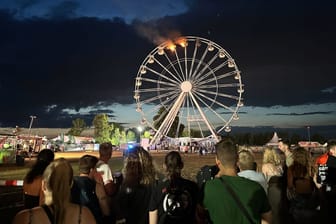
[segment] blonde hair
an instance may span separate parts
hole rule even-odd
[[[274,150],[276,149],[268,148],[269,147],[265,148],[263,156],[263,162],[264,164],[269,163],[274,164],[276,166],[281,165],[281,158],[279,154]]]
[[[65,158],[60,158],[49,164],[45,171],[43,175],[43,180],[45,181],[47,190],[51,193],[52,200],[52,204],[54,209],[54,223],[61,224],[65,224],[66,205],[70,202],[70,197],[71,187],[73,179],[73,170],[69,162]]]

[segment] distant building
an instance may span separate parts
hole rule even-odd
[[[279,143],[279,140],[281,140],[281,137],[280,139],[275,131],[274,134],[271,140],[267,143],[266,142],[266,146],[268,146],[277,147]]]

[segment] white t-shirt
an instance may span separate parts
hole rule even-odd
[[[109,166],[109,165],[104,162],[100,160],[99,160],[96,166],[96,168],[97,172],[101,174],[102,176],[102,177],[104,184],[105,185],[111,182],[113,182],[113,177],[112,172]]]
[[[264,177],[263,173],[257,172],[253,170],[245,170],[238,173],[238,176],[246,178],[254,181],[259,183],[264,189],[267,194],[267,184],[265,176]]]

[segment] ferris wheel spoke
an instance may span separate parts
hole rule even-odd
[[[176,99],[179,94],[177,93],[176,93],[170,97],[167,97],[166,100],[162,101],[161,104],[159,104],[154,107],[150,110],[148,112],[149,114],[153,114],[158,112],[160,108],[164,105],[168,105],[170,101],[172,101]],[[170,105],[170,107],[169,105],[167,110],[169,110],[169,109],[173,104]]]
[[[198,95],[218,105],[219,106],[220,106],[232,112],[233,112],[235,111],[231,108],[215,100],[214,99],[203,94],[198,92],[195,92],[195,95],[198,96]],[[201,102],[205,102],[200,98],[199,99],[203,101]]]
[[[153,92],[162,91],[166,91],[164,92],[169,91],[173,91],[178,89],[175,87],[171,87],[169,88],[154,88],[140,89],[139,88],[138,93]]]
[[[165,100],[153,107],[148,110],[147,113],[152,114],[157,113],[162,106],[167,105],[170,103],[168,102],[175,100],[178,95],[177,93],[171,96],[166,98],[166,100]],[[137,103],[141,105],[142,102]],[[169,109],[169,106],[168,107]]]
[[[236,71],[230,71],[232,72],[228,72],[221,75],[217,76],[213,78],[208,79],[204,81],[200,81],[199,79],[198,83],[197,81],[195,85],[197,85],[197,86],[212,82],[218,80],[234,75],[238,72]]]
[[[183,99],[183,104],[182,104],[180,112],[178,112],[178,114],[179,118],[177,127],[175,136],[176,138],[178,137],[181,124],[181,119],[182,121],[181,117],[182,118],[184,114],[184,110],[186,102],[188,103],[188,99],[184,100]],[[188,95],[185,96],[188,97]]]
[[[142,77],[138,77],[141,79],[139,80],[151,82],[152,83],[165,85],[169,86],[173,86],[176,87],[176,84],[173,83],[160,80],[156,80]]]
[[[199,92],[201,92],[217,96],[220,96],[236,100],[239,100],[239,96],[229,95],[231,94],[226,94],[219,92],[210,91],[208,90],[198,89]]]
[[[213,137],[217,139],[217,141],[219,140],[213,128],[210,124],[203,112],[201,108],[194,97],[192,93],[193,92],[189,92],[189,93],[191,97],[191,98],[195,104],[201,116],[211,133],[212,133]]]
[[[224,116],[222,116],[215,110],[211,108],[211,106],[204,102],[204,101],[196,96],[196,99],[197,97],[199,101],[200,99],[200,103],[201,101],[213,114],[217,117],[225,124],[229,123],[228,122],[227,120],[222,117]],[[212,126],[213,128],[215,127],[213,126]]]
[[[174,94],[174,92],[167,92],[169,93],[165,93],[161,95],[155,96],[139,102],[139,103],[143,104],[147,104],[159,99],[167,97],[169,97],[169,96]]]
[[[157,91],[162,92],[175,91],[178,89],[175,87],[162,87],[158,88],[154,88],[140,89],[139,88],[138,93],[144,93],[159,92]]]
[[[188,76],[188,80],[190,78],[192,73],[194,64],[196,57],[199,45],[200,45],[199,40],[200,39],[196,39],[194,47],[193,56],[191,61],[191,65]]]
[[[219,114],[213,109],[211,109],[213,108],[201,99],[202,98],[197,97],[197,94],[195,97],[199,99],[200,101],[201,102],[213,113],[221,120],[225,123],[227,123],[227,121]]]
[[[177,85],[179,85],[179,81],[177,79],[177,81],[170,78],[164,75],[163,75],[160,73],[148,67],[147,68],[148,70],[157,75],[163,78],[164,78],[164,79],[176,84]],[[175,77],[169,70],[165,69],[165,70],[175,78]]]
[[[197,88],[201,89],[216,88],[221,88],[234,87],[238,87],[241,85],[238,83],[230,83],[226,84],[219,84],[215,85],[217,84],[209,85],[202,85]]]
[[[195,77],[201,65],[201,63],[198,63],[196,68],[192,74],[191,77]],[[205,57],[207,54],[208,50],[206,49],[205,49],[201,58],[200,61],[203,62]]]
[[[174,70],[175,74],[175,75],[171,72],[169,70],[169,72],[178,82],[182,82],[183,81],[183,77],[180,76],[180,74],[175,67],[175,66],[167,54],[166,53],[164,54],[166,59],[173,70]],[[157,62],[158,64],[165,69],[168,69],[162,65],[158,60]],[[175,76],[177,75],[178,77]]]
[[[177,53],[177,51],[173,51],[175,52],[175,56],[177,60],[176,60],[179,67],[181,76],[183,81],[187,80],[185,79],[181,63],[180,59]]]
[[[187,58],[188,60],[187,53],[187,46],[185,46],[184,49],[184,57],[185,61],[184,59],[185,64],[184,68],[185,66],[185,79],[183,80],[188,80],[188,67]]]
[[[200,119],[197,119],[196,117],[195,121],[197,124],[199,130],[200,130],[202,138],[204,138],[204,134],[202,128],[201,129]],[[191,101],[191,102],[193,110],[194,115],[197,116],[198,114],[195,109],[196,106],[194,104],[192,100]]]
[[[199,80],[197,81],[200,82],[207,78],[208,77],[210,76],[208,75],[215,73],[220,69],[224,67],[226,64],[227,66],[228,61],[226,61],[222,63],[216,67],[212,69],[208,72],[202,76],[195,80]]]
[[[200,78],[200,76],[201,78],[205,70],[210,68],[212,64],[218,56],[218,52],[217,54],[215,54],[207,64],[203,68],[200,72],[198,72],[194,78],[194,80],[196,80]],[[211,72],[212,68],[209,73],[208,71],[204,76],[209,76],[207,75],[211,74]]]

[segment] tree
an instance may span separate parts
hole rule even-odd
[[[113,131],[112,135],[111,136],[111,142],[114,146],[115,145],[119,146],[120,144],[120,140],[121,134],[119,128],[115,128]]]
[[[170,129],[167,134],[167,136],[172,137],[179,137],[182,135],[184,127],[183,123],[179,125],[179,116],[177,115],[174,119],[173,123],[170,128]],[[165,107],[162,106],[158,111],[158,112],[153,118],[154,124],[154,128],[158,130],[166,117],[167,116],[169,111],[167,111]],[[177,134],[178,125],[179,127],[178,133]]]
[[[135,132],[134,132],[130,130],[128,130],[126,136],[126,138],[127,142],[131,141],[135,141],[136,139],[136,137]]]
[[[94,118],[93,122],[94,130],[94,135],[96,142],[100,143],[107,142],[111,142],[111,137],[110,139],[111,133],[111,132],[113,129],[113,125],[110,125],[108,115],[107,115],[103,113],[101,114],[97,114]]]
[[[143,132],[143,138],[150,138],[151,136],[150,132],[151,131],[147,130]]]
[[[70,130],[69,130],[67,134],[70,135],[74,136],[78,136],[85,130],[86,126],[86,124],[84,120],[80,118],[78,118],[72,121],[72,126]]]
[[[120,134],[120,144],[127,143],[126,131],[122,130]]]

